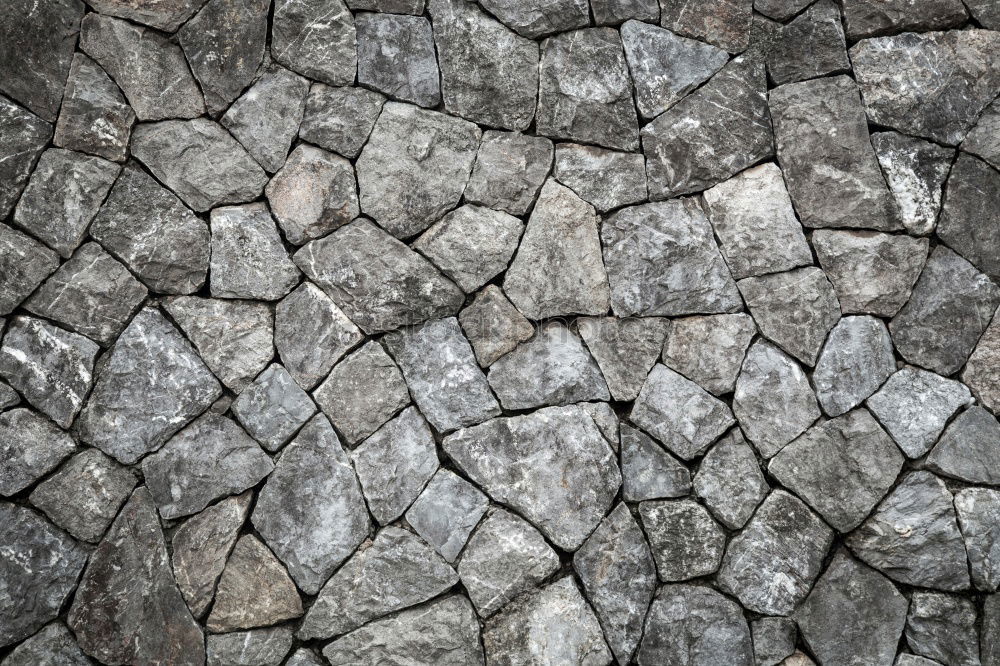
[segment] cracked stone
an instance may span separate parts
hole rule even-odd
[[[831,416],[838,416],[857,406],[877,390],[896,369],[892,343],[887,329],[881,320],[868,316],[843,317],[830,333],[817,362],[813,376],[817,397],[824,411]]]
[[[630,401],[636,398],[649,372],[659,357],[669,325],[667,320],[656,318],[638,318],[620,319],[612,317],[597,318],[581,318],[577,320],[577,327],[590,352],[594,357],[607,382],[611,395],[616,401]]]
[[[290,374],[280,364],[274,363],[263,372],[240,395],[232,404],[231,410],[243,427],[267,450],[273,452],[279,449],[318,411],[310,397],[294,381]]]
[[[480,4],[491,14],[520,34],[530,39],[536,39],[548,34],[562,32],[586,26],[589,22],[588,3],[584,0],[542,0],[527,5],[511,0],[481,0]]]
[[[292,648],[293,640],[292,630],[286,626],[218,635],[207,636],[207,666],[269,666],[280,663]]]
[[[955,493],[954,503],[969,559],[972,581],[976,589],[987,592],[995,592],[1000,584],[1000,527],[994,517],[1000,512],[1000,491],[983,488],[965,488]]]
[[[46,419],[26,407],[0,413],[0,496],[10,496],[19,493],[53,470],[67,457],[75,451],[76,446],[71,437]]]
[[[993,165],[996,169],[1000,169],[1000,102],[994,101],[980,116],[977,123],[968,134],[961,145],[963,151],[976,155]],[[1000,3],[996,3],[998,12],[998,20],[1000,20]]]
[[[937,228],[937,235],[946,244],[960,254],[995,282],[1000,282],[1000,222],[1000,172],[979,159],[963,153],[953,165],[947,183],[945,201]]]
[[[482,367],[488,367],[523,342],[531,338],[535,330],[531,323],[509,302],[500,288],[494,285],[487,285],[459,315],[459,321],[475,352],[477,360]]]
[[[425,17],[378,13],[359,13],[356,17],[358,64],[358,83],[375,89],[392,98],[426,107],[434,107],[440,102],[439,73],[430,23]]]
[[[971,600],[934,592],[914,591],[906,624],[906,640],[912,650],[917,653],[945,664],[979,664],[980,647],[977,629],[977,611]]]
[[[973,405],[961,413],[948,425],[940,439],[931,451],[925,462],[927,468],[943,475],[972,483],[990,485],[1000,485],[1000,423],[989,411],[977,405]]]
[[[777,666],[794,653],[798,631],[795,622],[789,618],[777,617],[763,617],[751,622],[751,629],[756,662],[757,666]]]
[[[199,10],[206,0],[160,0],[154,3],[138,2],[131,0],[87,0],[89,4],[97,11],[103,14],[123,18],[138,23],[156,28],[165,32],[172,33]]]
[[[45,149],[53,131],[52,126],[0,94],[0,218],[5,218],[16,203],[39,157]]]
[[[623,481],[623,499],[631,502],[663,498],[683,497],[692,491],[690,471],[680,462],[644,433],[627,425],[621,425],[621,470]]]
[[[953,162],[954,150],[933,143],[894,132],[871,133],[871,141],[887,183],[897,205],[904,228],[911,234],[920,235],[928,234],[934,230],[941,206],[943,186]]]
[[[644,155],[637,153],[623,153],[592,146],[564,143],[556,146],[554,177],[602,213],[615,208],[642,202],[647,197]]]
[[[379,93],[356,87],[332,87],[314,81],[306,99],[304,114],[298,130],[299,138],[352,159],[359,155],[373,128],[386,98]]]
[[[962,381],[972,389],[983,404],[995,413],[1000,413],[1000,316],[994,314],[993,320],[979,340],[962,373]]]
[[[241,206],[230,206],[214,209],[211,214],[211,295],[217,298],[244,298],[266,300],[277,300],[282,298],[298,284],[301,274],[284,247],[274,221],[265,204],[254,203]]]
[[[489,505],[488,498],[473,485],[446,469],[439,469],[420,495],[405,514],[407,522],[449,563],[453,563],[465,545],[471,533],[485,513]]]
[[[533,204],[545,180],[553,161],[554,148],[552,142],[544,137],[526,136],[516,132],[504,132],[488,130],[483,133],[482,140],[464,196],[466,201],[479,204],[522,217]]]
[[[694,478],[693,488],[695,493],[705,504],[717,520],[730,529],[739,529],[744,526],[770,489],[752,450],[738,430],[734,430],[710,449],[703,459]]]
[[[59,265],[58,255],[34,239],[6,225],[0,224],[0,270],[5,278],[0,285],[0,313],[6,314],[12,311],[38,287]]]
[[[756,331],[756,327],[751,317],[744,313],[681,318],[670,320],[662,354],[664,364],[695,382],[714,395],[729,393],[733,390],[748,347]]]
[[[54,142],[57,146],[98,156],[108,160],[123,162],[126,158],[131,129],[136,117],[119,88],[97,64],[83,54],[77,53],[73,59],[55,132]]]
[[[341,0],[276,0],[273,12],[271,52],[274,59],[286,67],[305,76],[333,86],[350,85],[354,82],[357,65],[355,19]]]
[[[726,544],[726,533],[701,504],[691,499],[642,502],[639,506],[639,511],[655,562],[659,578],[663,582],[676,582],[712,574],[718,569]]]
[[[40,664],[58,664],[62,666],[88,666],[92,663],[80,649],[71,633],[61,622],[53,622],[15,648],[3,661],[3,666],[36,666]]]
[[[1000,629],[1000,594],[993,594],[985,598],[982,631],[981,654],[984,666],[995,666],[1000,663],[1000,633],[996,630]]]
[[[850,70],[851,64],[847,56],[845,36],[841,21],[840,7],[830,0],[820,0],[789,23],[779,28],[774,42],[770,47],[766,56],[769,74],[776,86]]]

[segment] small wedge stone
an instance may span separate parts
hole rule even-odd
[[[267,666],[280,663],[292,648],[293,640],[292,630],[287,627],[277,627],[218,635],[207,636],[207,666]]]
[[[591,0],[591,10],[597,25],[615,25],[630,19],[635,19],[654,23],[658,20],[660,8],[658,2],[654,0]]]
[[[602,213],[615,208],[642,202],[647,196],[644,156],[638,153],[623,153],[593,146],[563,143],[556,146],[554,177]]]
[[[170,0],[160,1],[153,4],[144,3],[138,4],[131,0],[92,0],[89,4],[97,11],[103,14],[123,18],[134,22],[153,27],[165,32],[174,32],[186,21],[197,12],[200,7],[204,4],[204,0]]]
[[[298,284],[301,274],[284,247],[273,219],[263,202],[241,206],[230,206],[214,209],[211,214],[211,277],[210,284],[212,296],[218,298],[243,298],[265,300],[277,300],[282,298]]]
[[[1000,422],[988,411],[979,405],[973,405],[961,413],[948,425],[936,446],[932,449],[925,462],[927,468],[946,476],[955,478],[971,483],[991,485],[1000,485]]]
[[[623,481],[623,500],[633,502],[654,499],[681,497],[690,493],[692,485],[690,472],[684,465],[643,432],[624,424],[621,427],[621,470]]]
[[[513,350],[521,343],[531,338],[535,330],[531,323],[511,304],[500,288],[494,285],[487,285],[459,315],[460,323],[475,352],[477,360],[482,367],[488,367],[501,357]]]
[[[714,395],[722,395],[733,390],[748,347],[756,331],[756,327],[751,317],[744,313],[682,318],[670,320],[662,355],[664,364],[695,382]]]
[[[734,430],[710,449],[703,459],[694,478],[693,488],[695,493],[705,504],[715,518],[730,529],[739,529],[744,526],[770,489],[753,452],[738,430]]]
[[[0,413],[0,496],[10,496],[19,493],[56,468],[64,459],[75,451],[76,446],[71,437],[48,420],[28,408],[18,408]]]
[[[823,410],[830,416],[838,416],[852,409],[874,393],[896,369],[892,343],[887,329],[881,320],[868,316],[843,317],[830,333],[817,362],[813,377],[816,393]]]
[[[405,515],[407,521],[448,563],[453,563],[465,545],[471,533],[485,513],[489,505],[488,498],[473,485],[448,470],[440,468]]]
[[[341,0],[276,0],[273,11],[271,53],[272,57],[284,66],[305,76],[333,86],[349,85],[354,82],[357,65],[356,42],[356,30],[353,16]]]
[[[315,81],[309,91],[298,137],[351,159],[357,157],[368,138],[385,102],[385,97],[379,93],[356,87],[331,87]]]
[[[440,101],[440,78],[430,23],[425,17],[378,13],[361,13],[356,16],[358,63],[358,83],[375,89],[392,98],[426,107],[435,107]]]
[[[926,235],[934,230],[941,206],[943,186],[951,167],[955,151],[933,143],[894,132],[871,133],[871,141],[890,190],[896,202],[904,228],[913,235]]]
[[[964,488],[955,494],[954,503],[969,559],[972,581],[976,589],[986,592],[995,592],[1000,584],[1000,526],[995,519],[1000,507],[1000,490],[981,488]]]
[[[962,381],[972,389],[983,404],[995,413],[1000,413],[1000,317],[995,313],[993,319],[980,339],[975,349],[969,359],[962,374]]]
[[[602,318],[583,318],[576,320],[579,333],[597,362],[606,380],[612,397],[619,401],[628,401],[636,398],[648,374],[660,354],[668,328],[668,321],[657,318],[636,318],[622,319],[606,317]]]
[[[660,581],[675,582],[712,574],[718,569],[725,548],[726,534],[702,504],[690,499],[643,502],[639,506],[643,527],[649,541]]]
[[[552,166],[554,150],[552,142],[544,137],[528,136],[519,133],[490,130],[483,133],[482,140],[464,196],[466,201],[479,204],[518,216],[523,216],[533,204]]]
[[[946,244],[967,259],[995,282],[1000,282],[1000,232],[995,231],[1000,224],[1000,172],[985,162],[962,152],[952,167],[947,182],[945,201],[937,228],[937,235]]]
[[[505,24],[527,38],[536,39],[550,33],[563,32],[588,25],[589,20],[587,3],[582,0],[545,0],[529,5],[525,5],[509,0],[482,0],[483,7]]]

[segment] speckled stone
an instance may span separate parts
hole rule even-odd
[[[448,470],[440,468],[405,514],[406,520],[421,537],[431,545],[448,563],[453,563],[464,547],[471,533],[485,513],[489,505],[489,499],[472,484]]]
[[[937,227],[937,235],[946,244],[970,262],[995,282],[1000,282],[1000,232],[995,231],[1000,224],[1000,172],[985,162],[964,153],[959,155],[949,174],[945,194],[945,201]]]
[[[78,53],[74,55],[53,140],[56,146],[90,154],[120,163],[125,160],[132,126],[137,116],[128,104],[119,88],[108,76],[102,68],[85,55]]]
[[[877,390],[896,369],[892,343],[887,329],[881,320],[868,316],[843,317],[831,331],[818,359],[812,378],[821,407],[829,416],[838,416],[855,407]]]
[[[650,370],[659,357],[669,325],[667,320],[656,318],[637,318],[621,319],[610,317],[597,318],[581,318],[577,320],[577,328],[588,349],[595,359],[608,385],[612,397],[619,401],[628,401],[636,398]]]
[[[306,101],[303,118],[298,130],[300,138],[349,158],[356,158],[365,144],[385,102],[385,97],[379,93],[358,87],[332,87],[316,82],[311,85]]]
[[[27,182],[39,156],[44,150],[53,132],[53,126],[0,94],[0,156],[0,205],[0,217],[6,217],[17,201],[24,187]]]
[[[642,202],[647,194],[644,156],[639,153],[624,153],[593,146],[565,143],[556,146],[554,177],[602,213],[615,208]]]
[[[741,529],[770,490],[768,484],[752,450],[738,430],[734,430],[710,449],[703,458],[693,482],[694,493],[702,500],[717,520],[730,529]]]
[[[356,42],[356,30],[353,16],[341,0],[276,0],[273,11],[271,53],[273,58],[286,67],[303,75],[333,86],[349,85],[354,82],[357,65]]]
[[[660,581],[676,582],[712,574],[718,569],[726,543],[726,532],[712,517],[705,507],[693,499],[649,501],[639,504],[639,511],[645,533],[648,538]]]
[[[889,131],[871,134],[871,141],[890,190],[896,202],[904,228],[912,235],[925,235],[934,230],[942,202],[943,184],[950,170],[954,155],[954,150],[924,140]]]
[[[357,34],[358,69],[358,83],[375,89],[392,98],[426,107],[435,107],[440,101],[440,75],[436,58],[430,22],[424,17],[379,13],[360,13],[354,18]]]
[[[620,461],[623,484],[622,489],[623,497],[626,501],[633,502],[653,499],[681,497],[690,493],[692,487],[690,471],[683,464],[642,431],[623,424],[621,428]]]
[[[0,413],[0,473],[0,495],[9,496],[19,493],[56,468],[64,459],[75,451],[76,446],[71,437],[44,417],[27,408],[18,408]]]
[[[670,320],[667,334],[662,353],[663,364],[684,375],[714,395],[720,395],[731,392],[734,388],[744,357],[756,330],[753,320],[747,313],[689,317]]]
[[[466,201],[479,204],[520,216],[524,215],[533,204],[545,180],[553,161],[554,148],[552,142],[544,137],[528,136],[515,132],[489,130],[484,132],[469,181],[464,194]]]

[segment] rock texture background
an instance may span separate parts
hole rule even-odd
[[[0,665],[137,665],[750,666],[1000,666],[1000,1],[980,0],[7,0],[0,15]]]

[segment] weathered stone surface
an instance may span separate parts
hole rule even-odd
[[[0,409],[6,409],[17,405],[20,401],[19,395],[8,385],[4,382],[0,381]]]
[[[314,398],[320,407],[345,438],[348,444],[352,445],[369,436],[410,402],[410,397],[403,377],[399,369],[377,341],[371,341],[348,355],[334,367],[327,378],[314,393]]]
[[[726,543],[726,533],[703,506],[693,499],[650,501],[639,504],[639,510],[643,527],[649,541],[660,581],[675,582],[712,574],[718,569]]]
[[[373,128],[386,98],[379,93],[356,87],[331,87],[318,82],[312,84],[305,105],[303,118],[298,130],[300,138],[352,159],[357,157]]]
[[[709,222],[697,201],[692,198],[677,201],[650,203],[623,209],[604,221],[601,230],[605,263],[610,282],[612,307],[618,317],[725,313],[743,309],[735,283],[714,239]]]
[[[820,0],[789,23],[780,27],[775,40],[768,50],[766,57],[770,76],[775,84],[779,85],[850,70],[851,64],[847,56],[844,32],[841,22],[840,8],[831,0]]]
[[[375,89],[392,98],[426,107],[435,107],[440,101],[439,73],[430,23],[425,17],[378,13],[361,13],[356,18],[358,63],[358,83]]]
[[[952,495],[939,478],[926,471],[913,471],[903,477],[900,483],[878,507],[871,517],[847,537],[846,545],[860,558],[893,579],[905,584],[951,591],[969,589],[969,577],[966,552],[958,526]]]
[[[794,617],[799,626],[806,643],[821,662],[830,664],[851,663],[863,655],[865,663],[882,666],[892,666],[897,646],[905,624],[908,602],[888,579],[872,569],[858,562],[842,549],[837,551],[832,562],[817,582],[809,596],[795,612]]]
[[[779,162],[791,196],[803,226],[810,228],[837,227],[869,228],[886,231],[903,228],[895,202],[890,194],[869,139],[864,110],[855,82],[845,75],[784,85],[771,92],[769,98]]]
[[[642,147],[647,159],[647,173],[650,199],[661,200],[707,189],[774,154],[766,90],[766,72],[763,60],[757,56],[741,56],[734,59],[699,89],[682,100],[642,129]]]
[[[971,483],[994,485],[1000,485],[1000,423],[989,411],[977,405],[973,405],[957,416],[947,427],[937,444],[931,451],[926,460],[926,468],[946,476],[955,478]]]
[[[952,374],[964,365],[1000,303],[1000,288],[967,261],[944,246],[938,245],[932,252],[914,288],[910,299],[888,325],[898,352],[908,361],[944,375]]]
[[[0,271],[6,277],[0,285],[0,313],[6,314],[10,312],[34,291],[43,280],[59,266],[59,256],[34,239],[6,225],[0,224]]]
[[[185,604],[171,573],[169,558],[153,500],[144,486],[134,492],[105,537],[91,556],[69,611],[68,623],[83,651],[104,663],[169,663],[199,665],[204,664],[204,641],[202,633]]]
[[[680,666],[693,666],[700,664],[726,663],[735,666],[751,666],[754,662],[750,631],[738,605],[709,587],[693,585],[677,584],[662,586],[652,602],[646,622],[646,630],[637,656],[639,666],[654,666],[658,664],[670,664]]]
[[[285,627],[277,627],[211,636],[207,637],[207,666],[269,666],[280,663],[291,649],[293,641],[292,629]]]
[[[61,622],[53,622],[19,645],[3,660],[3,666],[37,666],[41,664],[49,664],[61,666],[88,666],[92,663],[80,649],[73,636]]]
[[[489,505],[488,498],[473,485],[446,469],[439,469],[420,495],[405,514],[407,522],[449,563],[454,562],[465,545],[471,533],[485,513]]]
[[[831,331],[819,357],[813,376],[816,394],[823,409],[829,416],[838,416],[845,413],[862,402],[879,388],[887,378],[895,372],[896,368],[892,344],[888,331],[881,320],[868,316],[843,317]]]
[[[17,201],[39,156],[43,151],[52,135],[52,126],[0,94],[0,217],[5,218]]]
[[[483,207],[469,204],[452,211],[426,231],[412,244],[412,248],[429,258],[442,272],[454,281],[465,293],[473,293],[508,267],[525,227],[522,221],[509,214]]]
[[[209,228],[172,193],[160,185],[134,163],[130,162],[125,167],[90,227],[90,235],[126,265],[151,289],[164,294],[186,294],[195,292],[204,284],[209,264]]]
[[[306,648],[299,648],[289,659],[286,663],[286,666],[323,666],[325,663],[310,650]]]
[[[552,33],[562,32],[586,26],[589,22],[588,4],[582,0],[544,0],[527,5],[511,0],[483,0],[479,3],[491,14],[521,35],[533,39]]]
[[[662,498],[682,497],[691,491],[691,474],[684,465],[643,432],[627,425],[621,425],[621,470],[623,482],[623,498],[630,502]]]
[[[753,9],[777,21],[785,21],[797,14],[803,9],[810,4],[810,0],[755,0]]]
[[[873,0],[849,0],[843,5],[844,21],[848,37],[853,41],[861,38],[896,32],[938,30],[960,25],[966,21],[968,16],[962,2],[958,0],[937,0],[922,3],[916,8],[905,0],[891,0],[887,2],[877,2]]]
[[[119,465],[99,451],[91,448],[76,455],[55,474],[38,485],[29,498],[32,505],[44,512],[55,524],[70,532],[76,539],[92,542],[98,542],[136,485],[137,478],[134,472]],[[4,422],[6,414],[0,417],[0,423]]]
[[[960,254],[995,282],[1000,282],[1000,222],[1000,172],[981,160],[963,153],[953,165],[948,178],[944,204],[937,230],[938,237],[951,248]]]
[[[670,320],[667,334],[662,353],[663,364],[682,374],[716,396],[732,391],[747,349],[757,328],[749,315],[741,313],[682,318]]]
[[[322,652],[332,664],[350,663],[371,666],[388,663],[402,663],[409,661],[446,666],[471,666],[483,664],[483,655],[479,640],[479,626],[474,612],[467,599],[457,594],[411,610],[407,610],[391,618],[378,620],[356,630],[329,644]]]
[[[143,460],[142,469],[147,486],[163,518],[172,519],[199,512],[216,499],[241,492],[255,485],[272,471],[274,466],[270,459],[250,437],[232,421],[216,414],[208,413],[198,419],[177,434],[158,451]]]
[[[333,86],[349,85],[354,82],[357,62],[356,45],[356,31],[353,16],[341,0],[276,0],[273,12],[271,53],[274,59],[290,69],[308,77]]]
[[[25,407],[0,413],[0,495],[8,496],[17,494],[57,467],[62,460],[74,452],[76,445],[69,436],[46,419]]]
[[[645,159],[640,153],[623,153],[594,146],[562,143],[556,147],[554,177],[601,212],[627,205],[638,203],[646,199]]]
[[[1000,491],[986,488],[965,488],[955,493],[954,503],[969,559],[972,581],[976,589],[987,592],[995,592],[1000,584],[1000,526],[995,518],[1000,510]]]
[[[382,616],[426,601],[449,589],[458,581],[458,576],[452,568],[423,541],[408,531],[395,527],[388,527],[381,530],[372,542],[367,542],[333,576],[323,587],[316,601],[309,610],[298,633],[299,638],[327,638],[344,634]]]
[[[526,136],[516,132],[503,132],[490,130],[483,133],[482,140],[464,196],[466,201],[479,204],[520,216],[525,214],[534,202],[552,164],[554,150],[552,142],[544,137]]]
[[[984,405],[995,413],[1000,413],[1000,315],[994,314],[993,320],[979,340],[962,373],[962,381],[970,387]]]
[[[121,167],[104,159],[58,148],[50,148],[42,154],[14,212],[13,222],[45,243],[65,258],[69,257],[82,241],[90,224],[119,173]]]
[[[567,576],[538,591],[530,593],[506,607],[503,611],[486,621],[482,639],[488,663],[507,664],[555,663],[576,666],[590,665],[605,666],[612,662],[612,654],[606,643],[597,618],[577,588],[571,576]]]
[[[911,234],[924,235],[934,230],[942,200],[942,187],[952,165],[954,150],[924,140],[889,131],[871,134],[871,141],[890,190],[896,202],[903,226]]]
[[[397,14],[402,14],[419,15],[423,13],[425,4],[424,0],[348,0],[347,5],[351,10],[358,11],[370,11]]]
[[[409,407],[370,436],[351,453],[370,511],[380,524],[385,525],[392,522],[406,511],[436,471],[439,465],[433,436],[424,418],[415,407]]]
[[[136,117],[117,86],[99,66],[83,54],[77,52],[73,59],[54,136],[54,144],[63,148],[87,153],[110,160],[121,162],[125,160],[131,129]]]
[[[387,102],[356,165],[362,211],[395,236],[406,237],[424,230],[459,202],[469,177],[481,136],[481,130],[472,123],[442,113],[395,102]]]
[[[994,101],[980,116],[977,123],[968,134],[961,145],[963,151],[976,155],[988,162],[996,168],[1000,169],[1000,102]],[[1000,4],[994,1],[998,11],[998,19],[1000,19]]]
[[[692,0],[661,0],[660,24],[678,34],[702,40],[733,53],[743,51],[749,44],[753,0],[712,0],[708,2],[692,2]]]
[[[798,631],[795,622],[789,618],[777,617],[763,617],[750,623],[755,657],[757,666],[776,666],[781,663],[795,652]]]
[[[973,18],[974,18],[984,27],[993,30],[1000,28],[1000,7],[995,0],[969,0],[965,4]]]
[[[824,557],[833,540],[833,531],[801,501],[783,490],[775,489],[764,501],[742,531],[730,540],[717,577],[719,588],[737,597],[743,606],[756,612],[771,615],[788,615],[806,596],[821,568]]]
[[[477,360],[482,367],[487,367],[531,337],[534,332],[534,327],[507,299],[500,288],[494,285],[487,285],[459,315],[459,321],[475,352]]]
[[[240,395],[232,404],[232,412],[248,432],[269,451],[275,451],[281,448],[317,411],[316,406],[306,393],[294,381],[289,373],[280,364],[274,363],[263,372]]]
[[[590,416],[579,406],[543,408],[528,415],[494,419],[478,426],[464,429],[444,439],[443,448],[456,465],[496,501],[510,506],[531,521],[558,546],[567,550],[576,550],[610,508],[621,482],[621,475],[615,462],[613,452]],[[577,493],[576,488],[589,488],[586,494]]]
[[[323,288],[352,321],[368,334],[390,330],[453,314],[461,307],[464,297],[460,289],[425,259],[369,221],[362,219],[354,222],[321,239],[307,244],[294,255],[295,262],[309,278]]]
[[[856,78],[863,94],[868,117],[873,122],[913,135],[952,145],[959,144],[984,109],[1000,91],[1000,36],[991,31],[972,29],[921,34],[913,33],[863,40],[850,49]]]
[[[658,20],[660,8],[658,2],[654,0],[592,0],[591,9],[596,25],[616,25],[630,19],[635,19],[654,23]]]
[[[621,401],[633,400],[637,397],[646,377],[660,354],[669,324],[667,320],[655,318],[637,318],[621,319],[610,317],[597,318],[582,318],[577,320],[577,327],[590,352],[598,363],[614,399]]]
[[[355,219],[360,212],[356,191],[356,184],[352,165],[345,159],[314,147],[302,144],[294,150],[283,167],[268,184],[265,190],[271,209],[289,242],[298,245],[323,236]]]
[[[730,529],[740,529],[746,524],[758,505],[768,495],[769,487],[752,450],[738,430],[734,430],[719,442],[705,455],[694,478],[693,491],[703,501],[714,517]]]
[[[981,654],[984,666],[995,666],[1000,663],[1000,625],[1000,594],[994,594],[986,597],[984,604],[983,622],[982,629]]]
[[[906,622],[906,640],[910,647],[917,653],[945,664],[979,664],[980,647],[976,624],[977,620],[977,611],[971,600],[942,593],[915,591],[912,598]]]
[[[206,0],[161,0],[154,2],[135,2],[135,0],[88,0],[88,4],[102,14],[123,18],[138,23],[150,26],[169,33],[175,31],[197,11],[204,4]]]
[[[255,203],[242,206],[229,206],[214,209],[211,214],[211,294],[217,298],[243,298],[267,300],[279,300],[298,284],[301,275],[284,247],[273,219],[263,203]]]
[[[221,396],[221,387],[187,341],[155,308],[147,307],[138,313],[116,342],[105,365],[100,369],[95,385],[77,423],[80,438],[126,464],[131,464],[147,453],[156,449]]]
[[[538,133],[549,137],[599,145],[621,150],[637,150],[639,146],[638,124],[631,81],[621,40],[617,31],[610,28],[586,28],[548,38],[543,44],[539,73],[539,91],[536,127]]]

